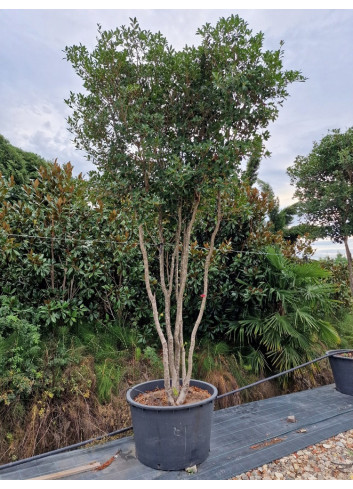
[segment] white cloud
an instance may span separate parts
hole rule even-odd
[[[339,254],[346,256],[345,248],[344,244],[337,243],[333,243],[331,240],[327,239],[316,240],[312,245],[313,249],[315,250],[315,254],[313,256],[314,259],[324,258],[328,257],[331,258],[335,258]],[[348,238],[348,244],[351,250],[353,249],[353,238]]]
[[[263,163],[259,177],[271,184],[282,205],[291,205],[293,190],[285,171],[299,154],[308,154],[314,141],[319,141],[329,129],[338,128],[344,130],[353,125],[352,105],[353,58],[352,41],[353,10],[323,10],[328,5],[320,4],[321,10],[312,9],[311,2],[300,3],[287,2],[285,7],[266,3],[266,8],[237,2],[237,9],[232,9],[234,2],[218,2],[217,6],[224,10],[214,10],[214,4],[188,2],[187,5],[168,3],[169,9],[155,9],[152,3],[147,1],[141,10],[131,10],[137,2],[128,3],[129,9],[106,10],[107,6],[103,1],[97,6],[101,9],[71,10],[83,6],[71,1],[69,5],[51,3],[51,10],[16,10],[16,0],[7,11],[3,5],[0,14],[0,64],[2,71],[0,82],[0,132],[13,144],[37,153],[48,159],[58,158],[62,163],[70,160],[78,173],[92,168],[74,148],[65,120],[69,112],[64,102],[71,91],[81,91],[81,82],[64,58],[63,48],[81,42],[91,50],[95,45],[98,22],[106,30],[129,22],[129,17],[137,16],[142,28],[161,31],[175,48],[180,49],[186,44],[197,43],[196,29],[206,22],[214,23],[221,16],[237,13],[246,20],[253,32],[264,31],[266,49],[278,49],[280,40],[284,40],[284,62],[286,68],[301,70],[308,79],[305,83],[297,83],[289,87],[290,98],[286,100],[277,121],[270,126],[271,138],[268,144],[272,157]],[[334,8],[340,8],[340,2],[335,2]],[[59,10],[63,5],[69,10]],[[126,3],[118,6],[126,7]]]
[[[31,103],[23,104],[9,108],[7,115],[6,123],[3,128],[2,133],[12,144],[21,148],[24,150],[36,153],[50,161],[57,159],[61,163],[71,162],[74,166],[76,175],[81,171],[85,173],[94,167],[84,160],[82,154],[76,151],[70,140],[62,115],[50,101],[36,100]]]

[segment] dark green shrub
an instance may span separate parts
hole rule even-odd
[[[27,396],[31,394],[38,381],[42,376],[42,364],[40,335],[38,326],[30,323],[13,315],[9,315],[4,317],[0,317],[0,378],[0,401],[7,403],[22,395]]]

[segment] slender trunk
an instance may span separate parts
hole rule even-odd
[[[346,253],[348,265],[349,278],[351,295],[353,296],[353,272],[352,261],[352,257],[348,244],[348,238],[346,235],[344,238],[344,242]]]
[[[175,241],[173,253],[170,260],[166,256],[162,222],[162,215],[159,216],[159,256],[160,282],[164,297],[165,326],[166,336],[161,325],[155,294],[152,291],[150,282],[148,256],[144,239],[143,224],[139,226],[139,239],[141,252],[143,257],[145,281],[148,296],[151,304],[155,326],[162,345],[164,376],[164,383],[169,405],[178,405],[184,402],[190,382],[192,370],[192,359],[194,351],[197,331],[201,322],[205,310],[208,287],[208,279],[209,269],[214,250],[215,239],[219,229],[222,217],[221,210],[221,198],[219,193],[217,199],[217,215],[216,224],[211,237],[209,250],[204,264],[204,284],[201,305],[191,336],[187,362],[183,336],[183,304],[188,272],[189,249],[192,231],[200,201],[200,196],[196,195],[191,211],[190,221],[184,227],[183,232],[181,256],[179,258],[182,229],[182,221],[181,204],[178,210],[178,226],[175,235]],[[171,298],[174,288],[176,302],[176,313],[174,331],[172,333],[171,316]],[[179,380],[180,374],[184,382],[180,389]]]
[[[178,384],[177,371],[176,373],[174,358],[174,344],[171,323],[171,291],[169,287],[167,288],[165,277],[165,268],[169,268],[169,263],[165,264],[165,259],[164,240],[162,222],[162,216],[160,212],[159,217],[159,257],[160,279],[161,286],[164,297],[164,305],[165,321],[167,338],[168,348],[169,369],[172,383],[172,388],[177,388]],[[173,275],[173,270],[171,269],[168,276]]]
[[[181,366],[181,378],[184,380],[186,377],[186,355],[184,342],[183,335],[183,323],[181,324],[180,335],[180,342],[181,348],[180,346],[181,354],[181,360],[180,358]]]
[[[175,370],[180,371],[180,360],[181,352],[183,347],[182,343],[183,307],[184,295],[188,271],[189,248],[192,230],[194,225],[198,208],[200,201],[200,195],[196,195],[192,210],[191,218],[184,232],[182,253],[181,254],[181,260],[179,272],[180,279],[176,298],[177,306],[175,323],[174,336],[175,348],[176,352],[175,357],[178,363]]]
[[[187,393],[192,373],[193,361],[193,356],[196,339],[196,335],[204,313],[206,304],[208,288],[208,283],[209,269],[214,249],[215,239],[219,229],[222,217],[221,206],[221,200],[220,193],[218,193],[217,202],[217,218],[215,227],[211,236],[210,245],[208,253],[205,261],[204,272],[204,285],[201,304],[198,316],[191,334],[190,345],[188,355],[188,363],[186,376],[183,379],[183,385],[176,403],[178,405],[183,404]]]
[[[71,300],[73,298],[74,294],[74,278],[72,278],[70,282],[69,292],[68,299]]]
[[[51,240],[51,288],[53,289],[55,288],[55,284],[54,265],[54,239],[55,235],[54,230],[54,220],[52,217],[52,221]]]
[[[139,229],[139,239],[140,247],[143,258],[144,267],[145,283],[147,291],[148,296],[152,307],[153,316],[156,328],[162,345],[163,361],[164,379],[164,383],[168,399],[169,404],[174,405],[175,403],[172,394],[172,390],[170,384],[169,357],[168,344],[164,335],[159,321],[159,317],[157,304],[155,294],[152,293],[150,281],[149,272],[148,256],[144,241],[143,225],[141,224],[138,229]]]
[[[62,286],[62,297],[64,301],[65,299],[66,291],[66,287],[67,271],[67,267],[64,267],[63,270],[64,270],[64,274]]]

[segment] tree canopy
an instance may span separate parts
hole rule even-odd
[[[87,93],[71,94],[66,103],[74,110],[68,121],[77,147],[82,148],[101,170],[107,171],[130,189],[144,189],[165,199],[193,196],[203,183],[228,178],[240,164],[242,160],[264,152],[263,144],[269,137],[267,125],[277,117],[279,106],[288,95],[287,84],[304,79],[298,71],[283,70],[282,63],[283,52],[281,48],[275,51],[263,51],[263,33],[253,34],[245,22],[236,15],[227,19],[221,18],[214,28],[208,23],[197,31],[200,38],[200,46],[186,46],[180,51],[174,50],[160,32],[154,33],[141,29],[136,19],[131,19],[130,25],[108,31],[99,30],[98,44],[91,54],[83,45],[66,47],[66,56],[82,80]]]
[[[33,153],[24,151],[10,144],[11,143],[0,134],[0,173],[6,178],[13,176],[16,184],[28,183],[31,178],[36,178],[38,170],[40,166],[46,166],[47,162],[41,157]]]
[[[353,294],[352,258],[348,245],[348,237],[353,235],[353,127],[343,133],[338,129],[330,131],[319,143],[314,142],[312,151],[306,156],[297,156],[294,165],[287,170],[291,178],[291,182],[296,188],[294,196],[299,199],[298,209],[305,219],[307,223],[321,228],[321,237],[329,237],[336,242],[344,242],[346,250],[350,272],[351,289]]]

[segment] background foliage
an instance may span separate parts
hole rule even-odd
[[[66,51],[69,58],[88,88],[105,89],[106,105],[98,94],[83,98],[72,94],[67,102],[76,109],[70,123],[77,131],[80,142],[105,172],[90,175],[89,180],[73,176],[73,166],[46,162],[39,157],[20,151],[0,136],[0,412],[0,450],[2,462],[77,442],[130,424],[123,394],[131,383],[161,376],[160,351],[145,290],[137,233],[139,201],[127,196],[126,185],[136,173],[145,176],[137,193],[146,185],[154,191],[144,202],[148,213],[185,190],[185,199],[206,170],[215,179],[220,168],[229,176],[228,160],[232,157],[247,160],[247,169],[228,181],[226,206],[211,265],[207,308],[200,330],[194,374],[215,384],[222,393],[302,362],[332,347],[353,347],[351,298],[347,290],[347,262],[342,259],[311,262],[310,240],[298,238],[301,229],[289,230],[295,207],[280,210],[279,203],[268,183],[255,184],[264,142],[253,134],[258,111],[245,112],[256,103],[262,115],[262,140],[267,140],[266,123],[277,115],[277,108],[266,90],[258,94],[258,80],[265,76],[265,64],[274,68],[274,79],[266,79],[271,98],[286,97],[286,84],[300,78],[298,71],[281,73],[281,50],[263,53],[259,66],[245,79],[240,68],[235,75],[226,69],[219,76],[210,69],[214,61],[221,64],[232,53],[235,69],[246,65],[246,45],[240,46],[235,54],[224,23],[215,30],[207,25],[200,33],[204,40],[203,48],[167,58],[169,48],[162,36],[144,33],[135,22],[126,30],[103,33],[94,56],[89,57],[83,46]],[[192,328],[201,298],[203,264],[213,223],[205,201],[195,223],[190,250],[190,268],[186,293],[184,321],[187,332]],[[179,99],[174,113],[168,103],[170,72],[182,66],[172,83],[182,85],[191,102],[188,111]],[[217,104],[226,111],[226,124],[244,131],[243,140],[228,139],[228,148],[214,149],[223,139]],[[138,68],[131,61],[146,40],[150,42],[149,58],[160,61],[160,70],[152,73],[147,62]],[[250,43],[253,56],[259,55],[263,40],[261,34],[251,38],[247,26],[238,19],[231,20]],[[207,51],[208,41],[215,34],[227,40],[217,61]],[[227,399],[227,403],[251,400],[251,395],[270,396],[280,392],[273,383],[268,390]],[[149,272],[158,300],[163,295],[158,283],[159,269],[154,261]],[[239,92],[240,98],[227,113],[229,90]],[[120,76],[122,96],[115,101],[113,91],[115,77]],[[126,118],[130,124],[110,126],[115,114]],[[170,128],[159,139],[154,131],[163,123]],[[141,137],[142,148],[131,148],[137,132]],[[92,125],[81,126],[82,113],[92,120]],[[134,38],[125,52],[115,47]],[[149,252],[153,252],[158,242],[148,239]],[[109,137],[113,129],[120,136],[111,143]],[[250,127],[244,129],[241,120],[250,117]],[[196,76],[194,84],[189,84],[187,74]],[[120,164],[120,179],[112,178]],[[186,134],[193,144],[182,144]],[[212,123],[208,128],[207,119],[212,115]],[[148,103],[150,112],[141,109]],[[219,138],[210,142],[214,133]],[[165,163],[173,155],[170,166]]]
[[[33,153],[24,151],[21,149],[10,144],[11,143],[0,134],[0,173],[6,178],[13,177],[14,181],[17,185],[28,183],[31,178],[35,178],[37,170],[40,166],[46,166],[47,162],[39,156]],[[16,195],[16,191],[17,187],[12,190],[14,198]]]
[[[19,456],[26,456],[91,437],[130,422],[121,393],[133,382],[161,375],[160,353],[144,288],[142,270],[134,221],[128,201],[122,199],[118,209],[115,205],[114,186],[108,187],[104,178],[95,175],[88,181],[73,176],[72,166],[55,163],[42,166],[26,185],[17,185],[12,178],[1,178],[0,186],[0,371],[3,461]],[[304,240],[292,242],[284,240],[282,231],[275,231],[269,218],[273,205],[273,196],[250,186],[244,177],[244,183],[235,187],[230,195],[211,267],[209,299],[196,353],[195,374],[215,383],[222,392],[226,392],[266,374],[303,361],[325,346],[336,347],[337,339],[327,320],[333,320],[345,347],[352,345],[350,299],[347,293],[347,268],[344,259],[318,264],[300,263],[300,252],[310,256],[310,243]],[[186,303],[185,326],[190,329],[200,297],[200,276],[210,224],[204,217],[197,221],[190,252],[191,263]],[[258,396],[275,395],[276,388],[267,388]],[[56,419],[57,432],[44,429]],[[223,406],[242,401],[238,397],[223,402]],[[12,191],[16,185],[20,198],[14,199]],[[151,268],[152,278],[159,270]],[[298,313],[304,319],[298,323]]]

